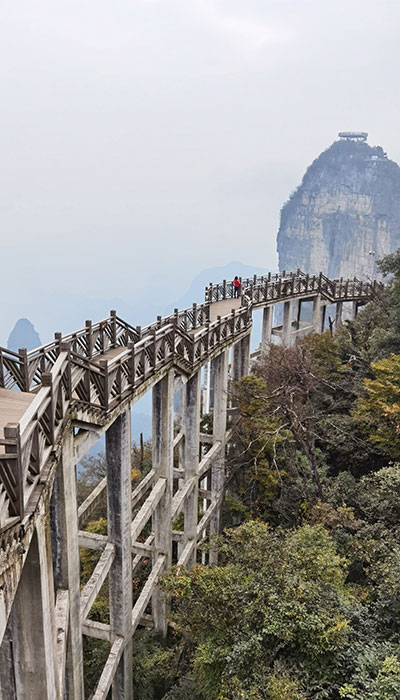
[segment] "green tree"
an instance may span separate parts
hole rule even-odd
[[[306,525],[294,531],[271,531],[263,522],[251,521],[232,531],[228,531],[217,543],[225,566],[211,568],[198,566],[190,571],[182,568],[175,569],[164,577],[162,586],[173,598],[173,622],[195,646],[193,665],[196,681],[203,697],[232,700],[238,697],[278,697],[276,688],[288,686],[288,697],[300,698],[302,685],[328,684],[336,656],[346,647],[349,630],[349,613],[354,600],[345,585],[347,561],[337,553],[334,542],[323,527]],[[248,695],[235,695],[235,688]],[[266,694],[256,695],[264,686]],[[304,670],[297,679],[299,667]]]
[[[363,424],[370,440],[385,450],[388,455],[396,458],[400,458],[400,355],[391,354],[389,358],[384,358],[371,364],[374,375],[373,379],[364,379],[364,387],[367,395],[359,399],[356,414]]]

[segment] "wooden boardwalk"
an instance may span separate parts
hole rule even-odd
[[[34,399],[35,395],[31,393],[16,391],[0,388],[0,435],[4,437],[4,427],[9,423],[18,423],[27,409]],[[5,451],[5,447],[0,445],[0,453]]]
[[[235,300],[232,281],[208,285],[204,302],[157,319],[145,328],[131,325],[111,311],[109,317],[64,336],[57,332],[53,341],[31,351],[0,348],[0,698],[23,696],[31,700],[84,699],[83,667],[84,659],[83,635],[109,642],[109,652],[92,700],[107,700],[111,688],[121,689],[117,697],[132,698],[132,637],[139,625],[151,625],[164,637],[167,631],[167,605],[157,586],[158,575],[174,563],[191,567],[197,560],[197,545],[211,534],[220,533],[224,489],[226,448],[233,436],[228,413],[229,381],[248,375],[250,363],[250,338],[253,310],[263,309],[261,349],[267,350],[275,333],[287,347],[299,333],[324,331],[326,310],[329,304],[336,304],[335,329],[340,326],[343,303],[352,303],[352,313],[379,293],[381,285],[353,280],[329,280],[322,275],[310,276],[300,273],[262,276],[242,281],[242,296]],[[148,392],[152,392],[152,469],[131,489],[131,405]],[[105,434],[107,474],[78,507],[76,495],[76,465]],[[93,621],[88,614],[102,586],[108,580],[110,614],[109,623]],[[107,536],[93,533],[84,527],[107,494]],[[82,588],[80,576],[80,547],[102,552],[89,579]],[[132,577],[144,560],[151,568],[135,602],[132,598]],[[301,304],[312,301],[312,326],[302,327]],[[283,305],[282,326],[273,328],[274,304]],[[212,410],[212,432],[202,432],[202,417]],[[174,523],[182,513],[183,530],[175,530]],[[179,409],[174,401],[179,393]]]

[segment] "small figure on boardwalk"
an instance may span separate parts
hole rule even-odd
[[[234,298],[236,298],[240,297],[241,293],[241,283],[238,277],[239,276],[235,276],[233,283],[234,289]]]

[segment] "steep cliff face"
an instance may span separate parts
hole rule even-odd
[[[367,143],[344,139],[335,142],[312,163],[305,173],[301,184],[282,208],[278,239],[279,269],[292,270],[298,268],[313,274],[321,271],[331,278],[356,276],[362,279],[376,278],[376,260],[400,247],[400,167],[394,162],[389,160],[381,147],[370,147]]]

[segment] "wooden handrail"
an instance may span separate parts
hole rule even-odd
[[[230,344],[250,330],[252,321],[252,308],[301,296],[321,294],[329,301],[369,301],[383,285],[355,280],[330,280],[322,274],[317,278],[298,272],[289,274],[254,277],[242,281],[241,307],[210,323],[210,310],[213,298],[224,300],[234,297],[233,285],[224,281],[206,288],[206,301],[162,318],[142,329],[130,325],[113,312],[104,320],[94,324],[87,320],[85,328],[64,336],[57,334],[54,341],[28,352],[22,350],[15,352],[0,347],[0,386],[34,392],[34,398],[15,428],[11,426],[0,443],[7,447],[7,453],[1,455],[0,486],[7,493],[12,509],[10,515],[22,517],[30,493],[56,443],[60,439],[70,405],[76,402],[105,412],[112,410],[133,393],[151,377],[174,363],[190,373],[194,372],[218,349]],[[121,346],[121,352],[110,358],[103,355],[104,350]],[[15,473],[20,474],[21,483],[15,484]],[[0,512],[0,530],[4,524]]]

